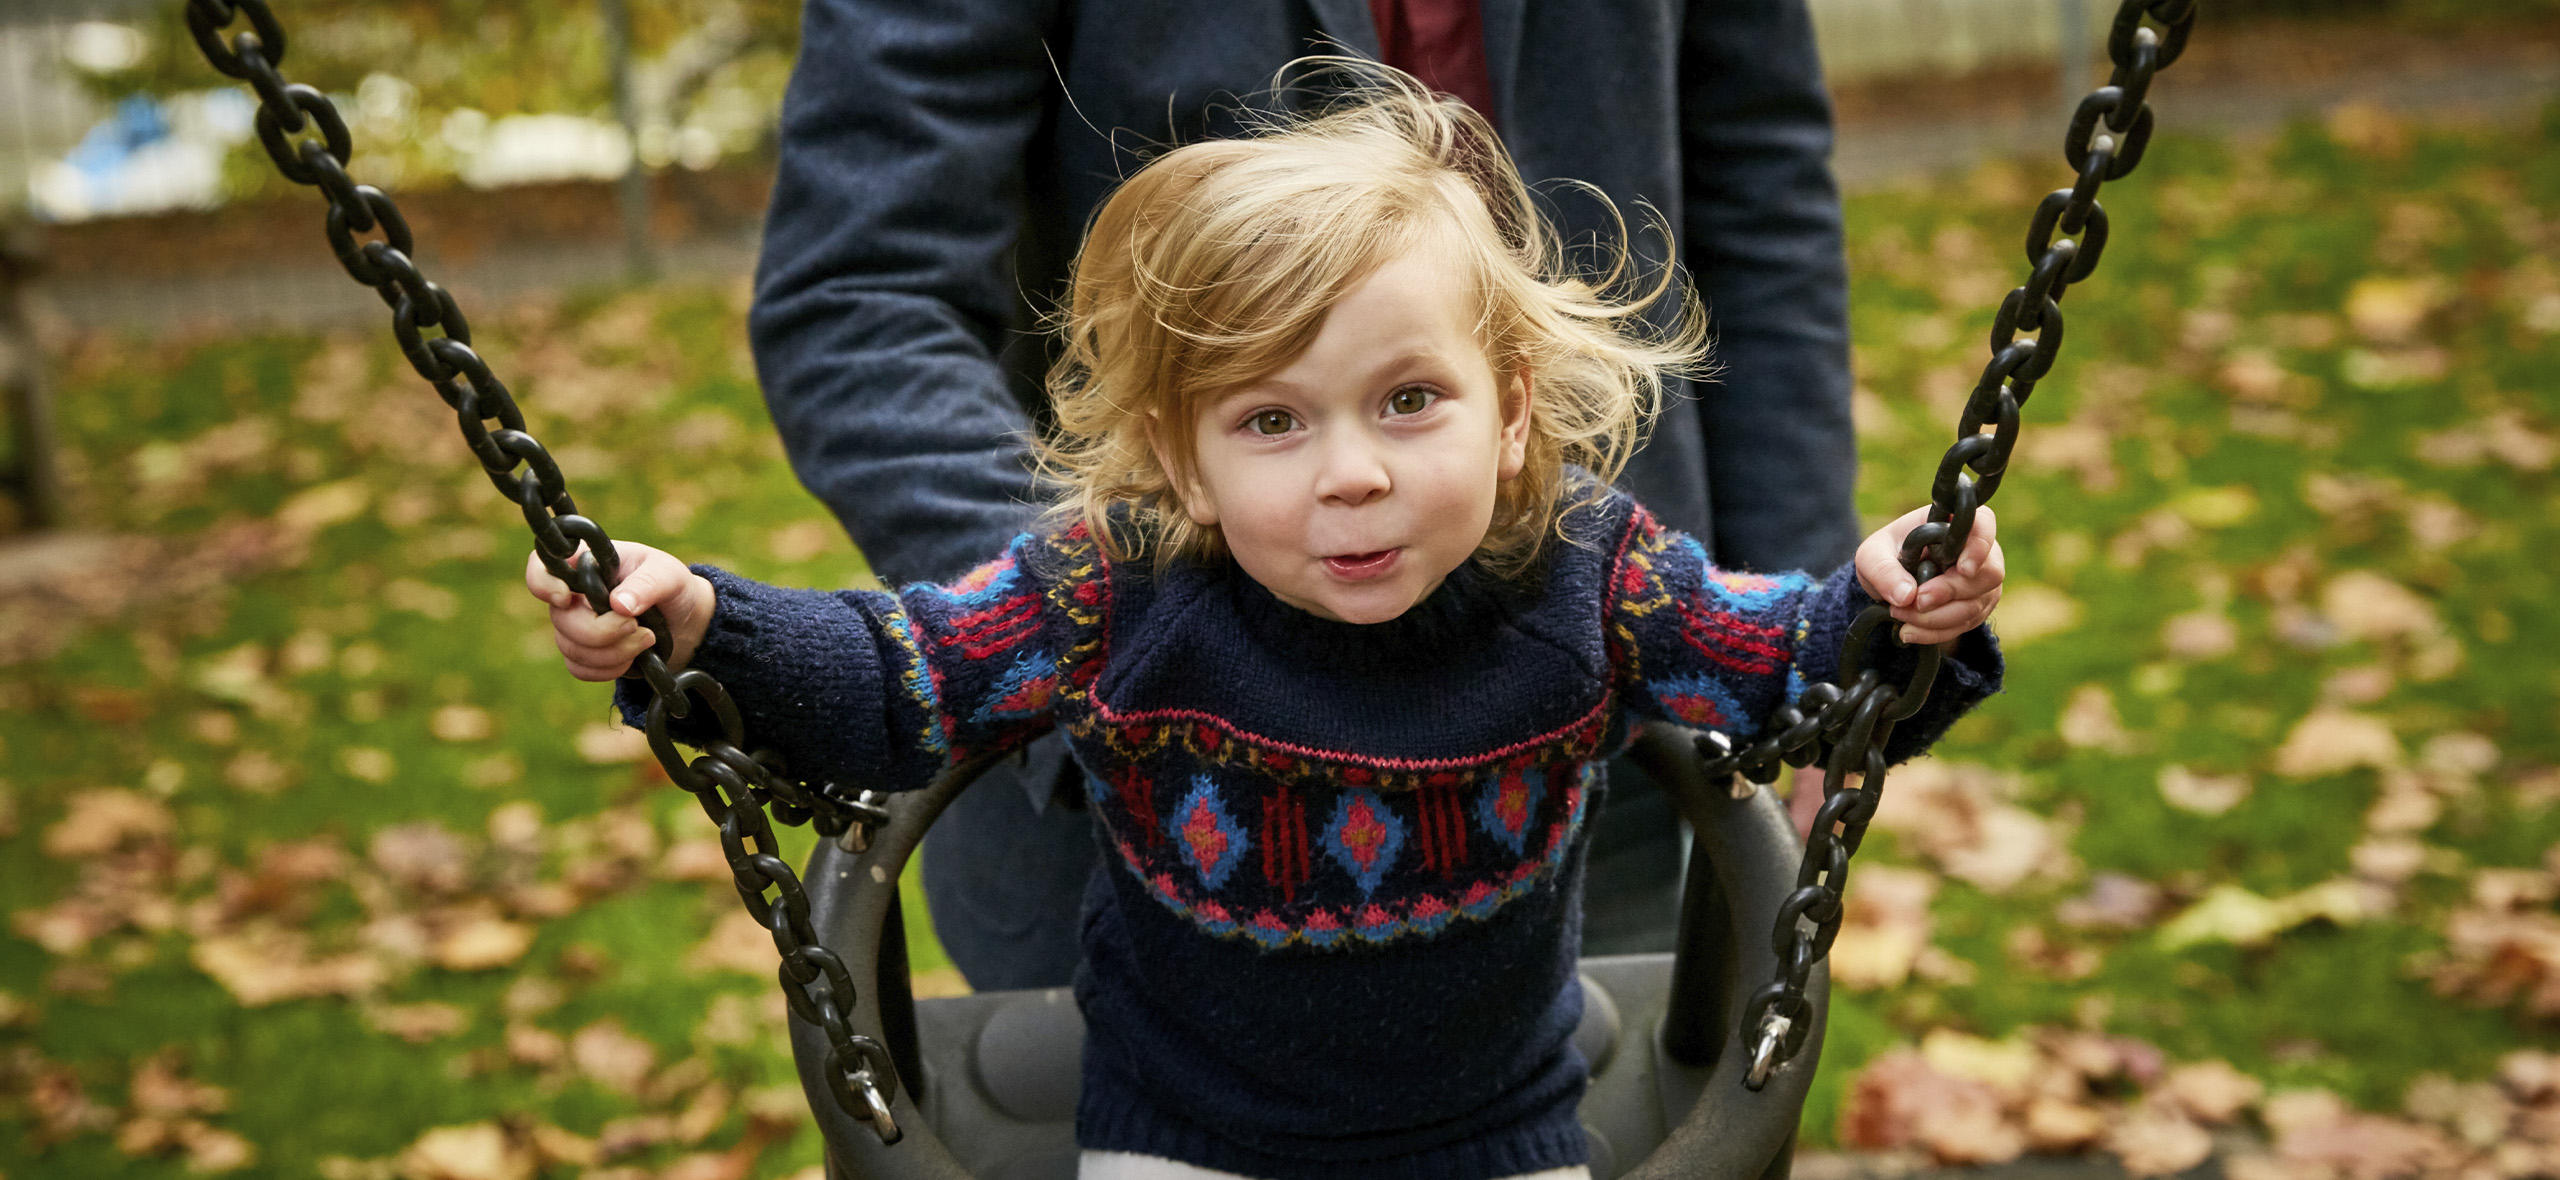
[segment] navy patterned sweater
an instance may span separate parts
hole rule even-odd
[[[1529,577],[1499,582],[1468,565],[1402,618],[1373,626],[1328,622],[1286,606],[1234,567],[1108,562],[1083,526],[1019,537],[1004,556],[952,584],[885,593],[779,590],[706,568],[719,604],[692,664],[720,678],[742,709],[752,741],[777,748],[799,773],[891,789],[920,787],[952,763],[1062,727],[1084,769],[1104,861],[1087,890],[1078,996],[1089,1023],[1077,1133],[1084,1148],[1144,1153],[1270,1180],[1482,1179],[1585,1162],[1576,1115],[1586,1069],[1570,1040],[1583,1004],[1576,980],[1584,819],[1602,786],[1598,765],[1646,718],[1752,737],[1761,718],[1834,670],[1846,626],[1869,601],[1846,566],[1825,579],[1719,572],[1695,543],[1617,495],[1568,515],[1568,533]],[[1987,630],[1961,640],[1926,709],[1896,730],[1891,758],[1913,755],[1998,684],[2001,660]],[[626,710],[646,692],[626,681]]]

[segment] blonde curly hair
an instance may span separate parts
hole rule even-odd
[[[1207,559],[1224,553],[1216,527],[1196,525],[1181,508],[1180,489],[1192,482],[1198,407],[1284,368],[1313,342],[1329,309],[1378,267],[1430,241],[1449,242],[1483,301],[1476,331],[1504,387],[1531,378],[1525,467],[1503,484],[1477,559],[1502,576],[1527,568],[1575,505],[1597,500],[1639,445],[1662,398],[1665,375],[1703,371],[1705,315],[1670,265],[1642,282],[1622,216],[1588,185],[1618,226],[1616,240],[1595,246],[1601,266],[1577,269],[1485,119],[1458,101],[1434,95],[1413,77],[1377,64],[1328,57],[1291,63],[1275,90],[1298,78],[1339,84],[1339,96],[1306,116],[1260,115],[1246,137],[1194,143],[1159,155],[1121,185],[1097,212],[1075,263],[1069,299],[1056,320],[1062,351],[1047,380],[1055,425],[1034,447],[1043,475],[1063,486],[1055,513],[1086,522],[1112,558]],[[1587,468],[1598,480],[1569,497],[1567,466]],[[1667,329],[1646,318],[1667,309]]]

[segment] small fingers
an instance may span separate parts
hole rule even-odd
[[[1988,505],[1976,508],[1975,520],[1964,549],[1957,557],[1957,572],[1969,574],[1981,568],[1996,549],[1996,514]]]
[[[607,648],[619,646],[631,633],[641,629],[632,619],[617,613],[599,615],[592,612],[583,601],[573,598],[573,606],[551,608],[551,621],[555,632],[566,642],[586,647]]]
[[[552,574],[542,561],[538,552],[528,552],[525,583],[530,594],[556,608],[565,608],[579,598],[564,581]]]
[[[690,575],[688,568],[671,555],[647,546],[624,542],[616,544],[620,554],[622,575],[609,596],[613,609],[626,616],[635,617],[679,594]]]
[[[1995,586],[1983,594],[1954,600],[1926,609],[1895,608],[1892,612],[1894,618],[1905,625],[1899,630],[1903,641],[1915,645],[1939,643],[1955,639],[1981,626],[1989,620],[2000,598],[2000,590]]]
[[[634,660],[651,646],[655,636],[647,629],[632,626],[627,633],[610,642],[598,644],[576,642],[565,630],[555,629],[555,644],[573,677],[587,681],[607,681],[617,678],[627,671]],[[614,616],[601,616],[614,619],[628,626],[629,620]]]
[[[1926,520],[1928,509],[1923,507],[1907,513],[1868,536],[1861,544],[1854,558],[1857,575],[1871,596],[1891,606],[1909,606],[1916,587],[1914,580],[1899,562],[1899,548],[1904,537]]]

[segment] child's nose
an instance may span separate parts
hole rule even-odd
[[[1392,489],[1392,480],[1383,458],[1369,440],[1338,434],[1328,441],[1314,491],[1322,502],[1347,506],[1359,506],[1383,496]]]

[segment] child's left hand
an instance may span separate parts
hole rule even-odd
[[[1924,506],[1904,515],[1867,537],[1854,556],[1857,575],[1867,594],[1889,607],[1892,617],[1902,623],[1900,638],[1912,646],[1952,641],[1986,622],[1999,600],[2004,576],[2004,560],[1996,538],[1996,518],[1989,507],[1978,508],[1975,524],[1955,567],[1915,589],[1914,579],[1900,564],[1899,553],[1904,537],[1927,520],[1929,509]]]

